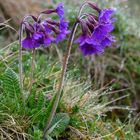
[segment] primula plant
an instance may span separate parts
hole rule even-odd
[[[33,76],[34,65],[35,53],[35,49],[42,46],[48,46],[51,42],[57,43],[65,38],[65,37],[70,31],[67,29],[68,25],[68,21],[65,20],[64,15],[64,8],[63,3],[61,3],[55,8],[57,9],[49,9],[40,13],[39,16],[28,15],[24,17],[22,23],[21,23],[20,42],[22,48],[28,49],[32,49],[33,51],[32,62],[31,67],[30,84],[30,90],[31,92]],[[20,50],[20,69],[20,73],[21,89],[22,87],[22,66],[21,62],[22,60],[21,47]],[[59,16],[59,20],[58,21],[52,20],[53,19],[47,16],[53,13],[55,13]],[[26,35],[26,36],[22,41],[21,39],[22,33],[23,27]],[[33,22],[30,22],[28,19],[30,16],[33,20]],[[47,18],[43,19],[42,18],[44,14],[45,16],[46,14]]]
[[[23,96],[23,102],[24,100],[23,87],[22,78],[23,80],[22,67],[22,48],[26,49],[30,49],[33,51],[32,56],[31,70],[30,81],[30,85],[29,89],[31,94],[33,78],[34,65],[35,57],[35,49],[42,46],[43,47],[47,46],[51,43],[57,43],[62,40],[67,36],[69,36],[66,52],[64,57],[63,62],[62,70],[59,84],[58,89],[52,100],[52,107],[50,112],[49,113],[45,127],[43,133],[43,137],[45,138],[59,103],[64,84],[66,70],[73,42],[79,44],[78,49],[82,52],[83,56],[85,56],[103,53],[105,48],[111,46],[112,42],[115,42],[115,37],[110,34],[114,27],[113,28],[113,23],[115,20],[110,16],[115,12],[111,9],[100,9],[95,3],[91,2],[85,2],[80,8],[79,12],[77,16],[74,24],[71,31],[69,30],[68,29],[68,21],[65,19],[64,14],[64,7],[63,3],[59,3],[57,7],[54,9],[48,9],[40,13],[38,16],[28,15],[24,17],[22,23],[21,21],[20,40],[20,45],[21,45],[19,53],[19,61],[20,81],[21,89]],[[94,10],[94,12],[86,13],[82,13],[83,9],[86,5]],[[80,25],[80,28],[81,32],[77,39],[75,38],[74,40],[75,33],[77,29],[78,25]],[[54,20],[49,16],[53,14],[57,14],[58,18],[57,19],[59,20]],[[22,36],[23,31],[25,32],[25,36],[22,40]],[[29,19],[30,16],[32,19],[32,23]]]

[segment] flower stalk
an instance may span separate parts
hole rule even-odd
[[[32,53],[31,65],[30,76],[30,83],[29,87],[30,95],[32,93],[32,89],[33,81],[33,76],[35,65],[35,48],[33,48]]]
[[[19,73],[20,87],[21,92],[23,101],[24,103],[24,99],[23,86],[23,73],[22,58],[22,37],[24,26],[25,26],[24,23],[25,20],[30,17],[34,20],[35,20],[35,17],[31,15],[28,15],[24,17],[22,21],[20,26],[19,41],[19,47],[20,45],[19,50],[19,57],[18,55],[19,59]]]
[[[75,33],[78,25],[78,22],[76,21],[72,29],[72,30],[68,43],[67,47],[67,51],[64,58],[62,69],[60,80],[59,87],[58,85],[58,90],[56,94],[55,100],[51,111],[49,116],[45,127],[43,133],[43,137],[44,139],[47,133],[47,129],[48,130],[54,116],[59,103],[63,87],[65,75],[68,63],[68,62],[70,55],[72,45],[74,38]]]
[[[61,76],[60,78],[60,82],[58,88],[58,90],[55,96],[56,96],[55,99],[52,109],[50,113],[45,127],[43,133],[43,138],[45,138],[47,134],[47,132],[49,128],[53,118],[56,112],[60,99],[63,88],[65,77],[67,67],[69,59],[72,46],[74,39],[75,33],[79,23],[79,18],[84,7],[86,6],[87,2],[85,2],[80,8],[77,19],[76,20],[72,28],[72,30],[69,38],[67,47],[65,56],[64,57],[62,68]]]
[[[21,92],[23,100],[24,100],[23,91],[23,77],[22,64],[22,42],[21,44],[22,40],[23,26],[23,25],[22,23],[20,27],[19,40],[19,46],[20,44],[19,51],[19,57],[18,55],[19,59],[19,72],[20,86]]]

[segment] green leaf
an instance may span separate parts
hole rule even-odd
[[[58,137],[63,131],[64,133],[64,131],[69,123],[70,122],[70,118],[68,114],[66,113],[57,113],[52,121],[50,129],[47,131],[51,131],[49,132],[50,134],[50,136],[54,137]]]
[[[16,99],[20,98],[20,94],[21,96],[20,91],[20,85],[18,76],[11,68],[7,68],[4,73],[1,77],[0,79],[2,82],[3,92],[4,90],[5,95],[11,98],[15,98]]]
[[[53,140],[48,134],[46,137],[46,140]]]

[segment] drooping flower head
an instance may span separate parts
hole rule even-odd
[[[59,3],[57,7],[54,9],[48,9],[45,11],[41,12],[41,13],[37,18],[33,18],[34,22],[32,23],[31,23],[28,21],[24,21],[25,29],[26,33],[26,37],[22,40],[22,47],[24,48],[28,48],[30,49],[40,47],[42,45],[48,45],[53,42],[57,42],[57,43],[65,38],[65,36],[69,33],[68,26],[68,21],[65,20],[64,15],[64,7],[63,3]],[[46,14],[48,15],[53,13],[55,13],[59,16],[59,20],[55,21],[51,18],[41,19],[40,16],[42,14]]]
[[[114,20],[111,16],[114,12],[112,9],[102,9],[102,10],[98,8],[95,4],[96,3],[89,3],[90,7],[91,7],[98,12],[98,15],[93,15],[95,14],[91,13],[84,14],[84,17],[87,17],[83,19],[78,19],[80,24],[82,28],[81,27],[82,32],[81,34],[75,42],[79,44],[79,48],[85,56],[87,55],[98,54],[102,53],[106,47],[111,45],[113,41],[114,43],[115,41],[115,37],[111,35],[110,34],[110,33],[114,28],[113,24]]]
[[[99,43],[94,41],[93,43],[91,40],[91,36],[89,30],[88,32],[88,28],[86,22],[83,20],[80,21],[82,32],[80,36],[79,36],[75,42],[78,43],[79,43],[79,48],[82,52],[84,56],[87,56],[88,55],[101,53],[104,51],[102,50],[104,49],[100,48],[100,44]]]

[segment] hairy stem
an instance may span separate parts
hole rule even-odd
[[[60,81],[58,88],[58,90],[55,96],[55,100],[51,111],[48,118],[46,125],[43,132],[43,137],[44,139],[47,134],[47,131],[49,128],[53,118],[56,112],[56,110],[58,106],[60,99],[64,83],[64,80],[67,67],[69,58],[70,56],[70,54],[73,42],[75,34],[78,24],[79,24],[77,20],[76,21],[74,24],[69,38],[67,47],[66,52],[63,63],[62,70],[61,74]],[[83,9],[87,3],[86,1],[80,8],[78,15],[78,19],[79,18]]]
[[[31,15],[26,15],[23,19],[21,23],[19,37],[19,46],[20,44],[19,51],[19,57],[18,55],[19,59],[19,72],[20,86],[22,97],[24,102],[24,100],[23,86],[23,72],[22,59],[22,41],[23,27],[24,24],[23,24],[26,19],[30,17],[34,20],[34,17]]]
[[[76,21],[73,27],[70,37],[67,48],[67,51],[65,55],[63,64],[62,69],[60,81],[58,89],[58,92],[56,94],[55,100],[51,111],[49,117],[47,121],[46,126],[43,133],[43,137],[45,137],[48,129],[55,114],[57,107],[58,106],[61,95],[63,85],[64,81],[64,79],[67,67],[68,61],[70,56],[71,48],[73,41],[75,33],[76,30],[78,25],[77,21]]]
[[[29,89],[31,95],[32,90],[33,80],[33,76],[35,64],[35,48],[33,48],[32,53],[31,65],[30,78],[30,82]]]
[[[19,57],[18,55],[19,59],[19,72],[20,86],[21,92],[23,100],[24,100],[23,89],[23,77],[22,64],[22,43],[21,45],[22,38],[23,28],[23,24],[21,23],[19,37],[19,46],[20,44],[19,51]]]

